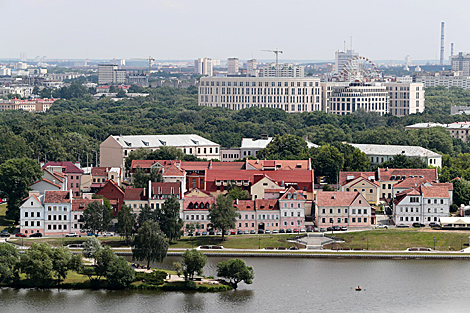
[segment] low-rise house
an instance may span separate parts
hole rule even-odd
[[[325,191],[318,191],[316,196],[315,205],[315,222],[316,226],[321,227],[337,226],[344,227],[367,227],[374,223],[375,216],[372,208],[364,197],[360,192]]]
[[[179,201],[182,208],[182,201],[184,198],[184,194],[181,187],[181,182],[149,182],[149,193],[148,191],[149,199],[149,205],[152,210],[159,209],[161,208],[164,202],[168,199],[172,197],[176,197]],[[181,211],[181,219],[182,217],[182,209]]]
[[[46,191],[44,195],[44,203],[43,203],[45,212],[44,216],[45,220],[45,231],[44,235],[64,235],[70,232],[71,219],[72,203],[73,195],[71,190],[67,191]]]
[[[117,215],[121,208],[124,203],[124,199],[125,195],[124,191],[118,186],[118,184],[111,180],[110,180],[105,183],[105,184],[100,190],[96,192],[96,195],[101,196],[109,200],[110,200],[112,207],[113,211],[113,215]]]
[[[291,187],[283,192],[282,196],[279,199],[280,221],[280,229],[302,229],[305,225],[305,209],[307,201],[303,194],[297,190]]]
[[[449,197],[449,188],[445,186],[428,186],[422,185],[402,192],[397,194],[393,203],[393,217],[395,224],[400,224],[411,225],[415,223],[429,224],[431,222],[438,222],[440,217],[445,217],[449,215],[451,200]]]
[[[184,229],[185,231],[188,224],[194,224],[194,226],[198,225],[200,227],[195,231],[207,231],[213,229],[209,217],[209,211],[215,201],[215,199],[211,194],[198,189],[194,189],[185,193],[183,204],[183,213]]]
[[[70,228],[71,232],[74,232],[80,235],[84,235],[87,233],[82,229],[83,223],[84,225],[83,218],[82,220],[84,210],[87,208],[90,203],[97,202],[100,204],[103,204],[103,199],[73,199],[72,202],[71,223]]]
[[[255,199],[255,206],[257,218],[258,226],[258,230],[262,230],[264,231],[268,230],[271,232],[274,230],[278,230],[280,226],[280,212],[278,204],[278,200],[274,199]]]
[[[67,190],[72,190],[74,196],[79,197],[81,193],[81,177],[84,172],[80,167],[80,162],[74,163],[68,161],[56,162],[51,161],[41,167],[46,170],[50,172],[61,174],[67,174],[67,184],[68,182]]]
[[[356,177],[345,181],[341,183],[340,182],[341,190],[342,191],[350,192],[348,191],[356,192],[360,192],[366,199],[370,204],[379,204],[380,186],[375,180],[375,176],[371,176],[367,178],[362,176],[358,176]]]
[[[438,182],[438,170],[434,168],[435,169],[400,169],[378,168],[377,173],[377,180],[380,184],[381,190],[380,189],[381,194],[380,198],[387,199],[392,199],[394,196],[393,189],[394,185],[399,183],[406,179],[413,178],[418,179],[422,179],[426,180],[430,182]]]
[[[147,188],[129,188],[129,187],[124,190],[125,193],[124,198],[124,204],[130,207],[131,208],[133,213],[138,216],[141,210],[144,206],[149,205],[148,192]]]
[[[28,198],[26,198],[20,207],[20,232],[29,235],[35,233],[39,233],[44,234],[44,208],[43,203],[44,195],[40,195],[39,192],[31,192]]]
[[[237,229],[244,232],[257,231],[258,229],[258,224],[256,211],[255,204],[255,200],[235,200],[234,206],[239,214],[237,221]]]

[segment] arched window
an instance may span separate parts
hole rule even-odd
[[[195,203],[194,205],[194,209],[198,209],[198,203]]]
[[[205,208],[208,209],[210,208],[210,204],[208,202],[205,204]]]
[[[193,203],[191,202],[188,207],[189,209],[193,209]]]

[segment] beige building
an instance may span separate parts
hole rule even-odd
[[[220,107],[236,110],[253,107],[274,108],[281,109],[289,113],[300,112],[309,112],[322,110],[320,79],[316,77],[301,78],[281,77],[204,77],[200,80],[198,104],[203,106]]]
[[[423,83],[408,83],[393,82],[389,83],[384,83],[384,84],[389,95],[390,104],[389,105],[389,111],[392,115],[401,117],[406,115],[418,113],[423,113],[425,106],[425,92]]]
[[[379,204],[380,187],[377,183],[364,177],[359,176],[344,183],[341,187],[341,191],[352,192],[360,192],[364,197],[370,204]]]
[[[139,149],[156,150],[163,146],[174,147],[180,149],[186,154],[193,155],[199,158],[211,160],[220,160],[220,145],[195,134],[184,134],[180,135],[152,135],[110,136],[100,144],[100,166],[105,167],[118,167],[125,168],[125,158],[133,151]]]

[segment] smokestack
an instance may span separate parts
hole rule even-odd
[[[454,43],[451,43],[451,58],[454,52]]]
[[[440,57],[440,65],[443,66],[444,64],[444,32],[445,22],[441,22],[441,40]]]

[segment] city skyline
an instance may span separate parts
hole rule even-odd
[[[362,0],[351,2],[344,1],[326,2],[301,0],[289,3],[261,0],[226,3],[210,0],[194,2],[186,0],[176,1],[162,0],[156,1],[138,0],[131,3],[123,0],[94,2],[89,0],[64,2],[52,0],[0,0],[0,10],[7,13],[0,22],[0,27],[5,30],[2,51],[0,58],[18,58],[22,52],[30,59],[40,55],[48,58],[89,59],[135,58],[151,55],[158,60],[189,60],[204,56],[219,59],[237,57],[243,60],[252,58],[269,59],[274,56],[260,50],[278,48],[284,51],[279,60],[333,60],[335,50],[342,50],[345,42],[348,49],[352,45],[360,54],[376,60],[400,60],[409,54],[413,60],[438,60],[440,47],[440,25],[442,21],[446,22],[445,59],[449,59],[451,42],[455,43],[454,52],[470,50],[470,44],[465,42],[465,31],[470,25],[464,15],[470,5],[462,1],[447,1],[444,7],[440,1],[399,1],[384,3]],[[455,4],[461,9],[455,11]]]

